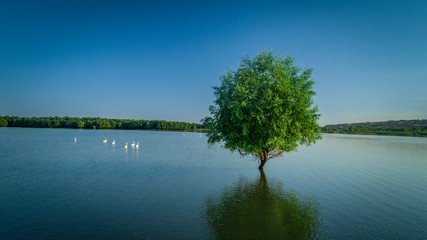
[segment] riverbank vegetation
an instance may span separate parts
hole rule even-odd
[[[356,134],[373,135],[383,135],[406,136],[420,136],[427,137],[427,119],[423,120],[405,120],[391,121],[375,122],[353,123],[327,125],[321,128],[324,133]]]
[[[122,129],[145,130],[180,131],[206,131],[205,127],[201,124],[175,121],[155,120],[114,119],[94,117],[78,118],[80,117],[27,117],[5,116],[0,116],[0,127],[19,127],[42,128],[60,128],[93,129]],[[427,119],[423,120],[405,120],[377,122],[351,123],[327,125],[321,128],[322,133],[352,134],[371,135],[415,136],[427,137]]]
[[[59,128],[92,129],[126,129],[141,130],[148,129],[146,130],[183,131],[196,131],[201,129],[201,125],[196,123],[181,122],[177,121],[153,120],[145,120],[123,119],[111,119],[95,117],[86,117],[82,118],[76,117],[30,117],[0,116],[0,123],[6,127],[19,127],[42,128]]]

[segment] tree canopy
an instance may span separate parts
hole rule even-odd
[[[262,169],[267,160],[281,155],[285,152],[293,151],[301,144],[309,145],[321,137],[320,128],[317,122],[319,118],[318,109],[315,105],[312,98],[316,93],[311,89],[314,83],[311,79],[312,69],[301,69],[295,65],[295,59],[289,56],[282,58],[278,56],[274,56],[272,51],[263,51],[252,59],[248,57],[243,59],[239,68],[235,71],[228,69],[221,78],[221,85],[213,88],[216,99],[214,105],[210,106],[210,116],[203,119],[203,125],[208,128],[208,143],[222,142],[225,148],[238,152],[243,155],[253,154],[261,161],[260,169]]]
[[[8,123],[6,119],[0,117],[0,127],[7,127]]]

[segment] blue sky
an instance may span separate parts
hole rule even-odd
[[[111,118],[159,119],[197,122],[208,114],[208,108],[214,99],[212,86],[220,85],[219,78],[229,66],[235,70],[244,56],[254,56],[263,49],[272,50],[279,56],[294,55],[299,66],[313,68],[316,95],[315,100],[322,114],[320,124],[401,119],[427,118],[427,1],[235,1],[231,3],[226,1],[149,1],[0,1],[0,115],[35,116],[95,116]]]

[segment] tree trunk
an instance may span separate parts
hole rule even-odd
[[[260,164],[259,169],[262,170],[268,159],[268,151],[266,150],[262,150],[262,154],[260,159],[261,163]]]
[[[265,160],[261,160],[261,162],[259,166],[259,169],[262,170],[267,161]]]

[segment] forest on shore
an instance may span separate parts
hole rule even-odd
[[[0,127],[18,127],[41,128],[64,128],[87,129],[118,129],[141,130],[183,131],[203,131],[206,127],[199,123],[192,123],[176,121],[156,120],[115,119],[102,118],[96,117],[85,117],[81,118],[77,117],[27,117],[5,116],[0,116]],[[324,125],[321,129],[323,133],[355,134],[372,135],[418,136],[427,137],[427,119],[422,120],[406,120],[390,121],[374,122],[352,123]]]
[[[323,133],[332,133],[353,134],[376,135],[384,135],[407,136],[420,136],[427,137],[427,118],[422,120],[402,120],[390,121],[374,122],[352,123],[339,124],[327,125],[321,128]]]
[[[77,117],[32,117],[0,116],[0,127],[18,127],[41,128],[64,128],[87,129],[119,129],[148,130],[178,131],[196,131],[201,128],[201,124],[176,121],[154,120],[145,120],[123,119],[111,119],[95,117],[85,117],[81,118]]]

